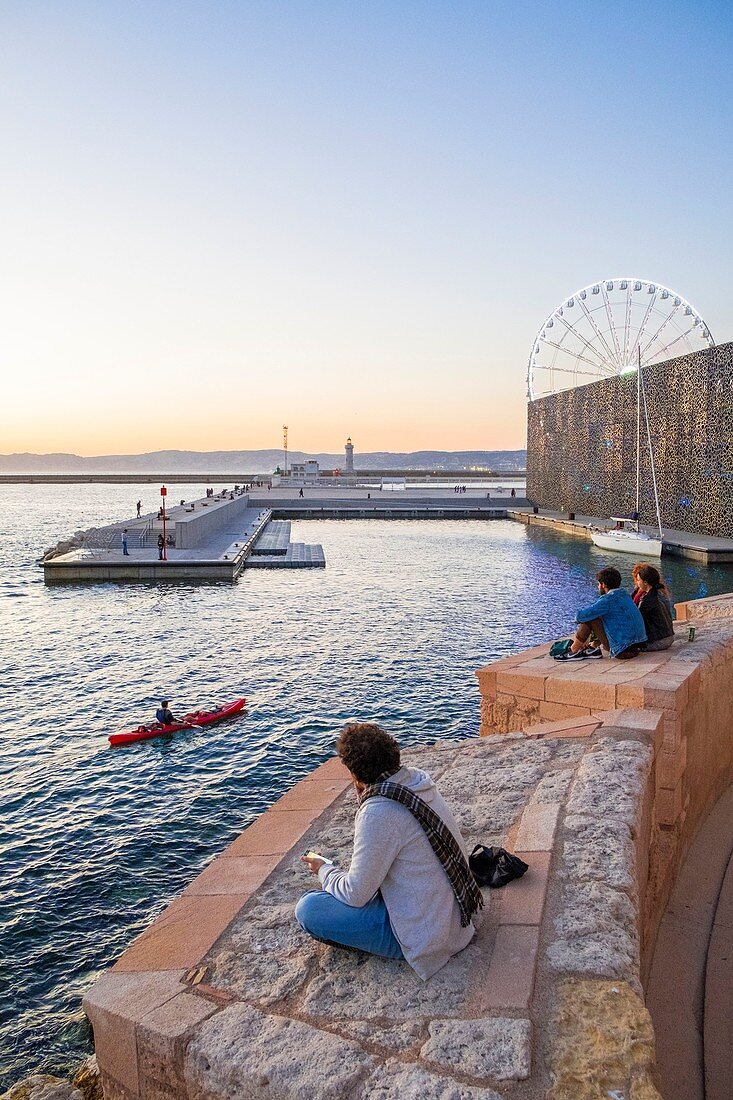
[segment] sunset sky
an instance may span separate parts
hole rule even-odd
[[[537,3],[285,0],[117,3],[112,0],[5,0],[0,6],[3,75],[0,117],[2,379],[0,451],[134,452],[161,449],[243,449],[278,446],[286,422],[293,450],[340,450],[350,434],[359,451],[522,447],[525,441],[526,364],[535,334],[549,311],[576,288],[605,277],[629,275],[663,282],[694,302],[719,342],[733,338],[730,280],[732,143],[731,5],[727,2]]]

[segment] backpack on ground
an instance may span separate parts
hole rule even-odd
[[[469,866],[479,886],[487,886],[498,889],[514,879],[521,877],[528,869],[528,864],[518,857],[499,847],[489,847],[477,843],[469,857]]]

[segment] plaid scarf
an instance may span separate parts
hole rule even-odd
[[[483,897],[460,847],[453,834],[440,817],[426,802],[403,785],[387,781],[386,776],[380,776],[377,782],[365,788],[359,799],[360,806],[371,797],[379,796],[391,799],[403,805],[412,813],[424,830],[434,852],[448,877],[461,913],[461,926],[466,927],[477,910],[483,907]]]

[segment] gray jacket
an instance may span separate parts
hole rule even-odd
[[[470,942],[476,932],[473,923],[461,928],[460,912],[447,875],[434,852],[421,825],[406,807],[389,799],[377,796],[366,801],[356,813],[353,856],[347,873],[330,864],[320,867],[319,876],[323,888],[346,905],[364,907],[380,889],[392,928],[406,959],[422,979],[427,979]],[[457,823],[430,776],[421,770],[403,767],[389,781],[402,784],[420,796],[441,818],[455,836],[465,854],[466,850]]]

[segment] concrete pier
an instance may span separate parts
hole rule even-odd
[[[77,532],[77,538],[43,561],[46,583],[83,581],[236,580],[244,568],[320,568],[326,564],[322,548],[290,542],[291,519],[489,520],[508,519],[590,540],[592,528],[610,527],[610,521],[583,515],[575,516],[554,512],[536,513],[524,498],[511,497],[509,489],[487,492],[469,485],[464,493],[444,488],[427,491],[423,486],[404,491],[306,487],[302,497],[298,488],[254,489],[247,493],[224,491],[216,496],[175,506],[169,510],[167,531],[173,536],[166,563],[158,560],[157,542],[162,523],[154,514],[87,532]],[[706,564],[733,562],[733,540],[663,529],[663,554],[688,558]],[[122,527],[128,530],[128,555],[122,553]]]
[[[706,565],[733,562],[733,540],[708,535],[692,533],[670,528],[662,528],[662,554],[694,560]],[[542,511],[536,514],[528,507],[517,508],[513,507],[506,510],[506,517],[531,525],[548,527],[565,534],[591,540],[591,528],[609,529],[613,527],[613,521],[585,515],[575,515],[571,520],[568,513]],[[641,526],[647,533],[656,535],[655,529]]]
[[[247,494],[230,491],[172,507],[166,513],[166,561],[159,558],[158,540],[163,530],[162,517],[153,514],[86,532],[78,532],[73,545],[60,544],[61,553],[45,557],[42,563],[46,584],[90,582],[197,581],[206,580],[235,581],[246,567],[261,538],[266,540],[257,564],[283,568],[326,566],[322,548],[290,543],[290,524],[276,524],[272,533],[267,534],[273,512],[267,507],[251,506]],[[123,549],[123,533],[127,531],[127,554]]]

